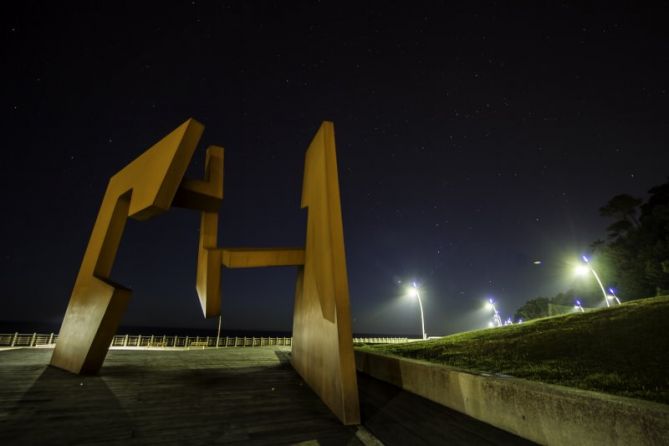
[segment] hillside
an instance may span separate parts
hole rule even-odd
[[[357,347],[406,357],[447,364],[459,368],[504,375],[649,400],[669,404],[669,296],[627,302],[620,306],[535,320],[521,324],[462,333],[434,340],[401,344]]]

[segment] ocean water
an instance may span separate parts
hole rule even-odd
[[[151,335],[160,336],[165,335],[170,336],[174,335],[179,336],[216,336],[216,329],[209,329],[182,327],[129,326],[121,325],[117,331],[117,335]],[[17,332],[22,334],[35,332],[41,334],[58,333],[60,329],[60,323],[52,323],[40,321],[0,321],[0,333],[12,333]],[[233,329],[221,329],[221,337],[289,337],[293,335],[290,331],[276,331]],[[417,335],[372,333],[354,333],[352,337],[362,337],[366,338],[379,337],[402,337],[413,338]]]
[[[132,326],[126,326],[122,325],[117,329],[117,334],[122,335],[153,335],[160,336],[164,335],[191,336],[216,336],[216,328],[212,329],[181,327]],[[19,322],[7,321],[0,321],[0,333],[12,333],[16,332],[23,333],[58,333],[60,329],[60,323],[55,324],[53,323],[34,321],[35,322],[23,321]],[[285,331],[241,330],[221,329],[221,336],[238,337],[291,337],[291,332]]]

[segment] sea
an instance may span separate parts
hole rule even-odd
[[[164,335],[171,336],[216,336],[216,328],[210,329],[183,327],[134,326],[130,325],[121,325],[117,331],[117,335],[153,335],[160,336]],[[57,323],[38,321],[0,321],[0,333],[13,333],[17,332],[22,334],[33,333],[47,334],[52,333],[59,333],[61,323]],[[221,337],[292,337],[291,331],[269,330],[227,329],[221,328]],[[361,338],[387,337],[408,338],[415,338],[417,334],[354,333],[352,337]]]

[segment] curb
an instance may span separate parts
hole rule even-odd
[[[669,406],[663,404],[497,375],[496,376],[466,371],[438,364],[359,350],[355,350],[356,367],[359,371],[499,428],[540,444],[551,445],[669,445]]]

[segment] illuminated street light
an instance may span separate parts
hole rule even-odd
[[[583,276],[588,274],[590,270],[590,269],[587,265],[579,264],[575,269],[575,273],[580,276]]]
[[[609,298],[600,279],[598,275],[591,265],[588,258],[584,255],[581,257],[585,264],[579,265],[576,269],[576,273],[580,275],[588,274],[586,273],[589,271],[592,273],[600,287],[603,294],[605,303],[606,303],[607,307],[610,307]]]
[[[609,288],[610,293],[612,293],[607,297],[615,299],[618,305],[621,305],[621,301],[619,299],[616,295],[613,289],[611,288]]]
[[[502,322],[501,317],[497,309],[496,308],[494,300],[491,297],[486,304],[486,308],[493,311],[493,318],[491,322],[489,323],[489,327],[499,327],[503,325]]]
[[[415,282],[413,282],[411,287],[409,291],[410,291],[410,295],[417,298],[419,305],[421,318],[422,336],[424,340],[427,339],[424,322],[424,316],[422,302],[420,296],[419,288],[417,286]]]

